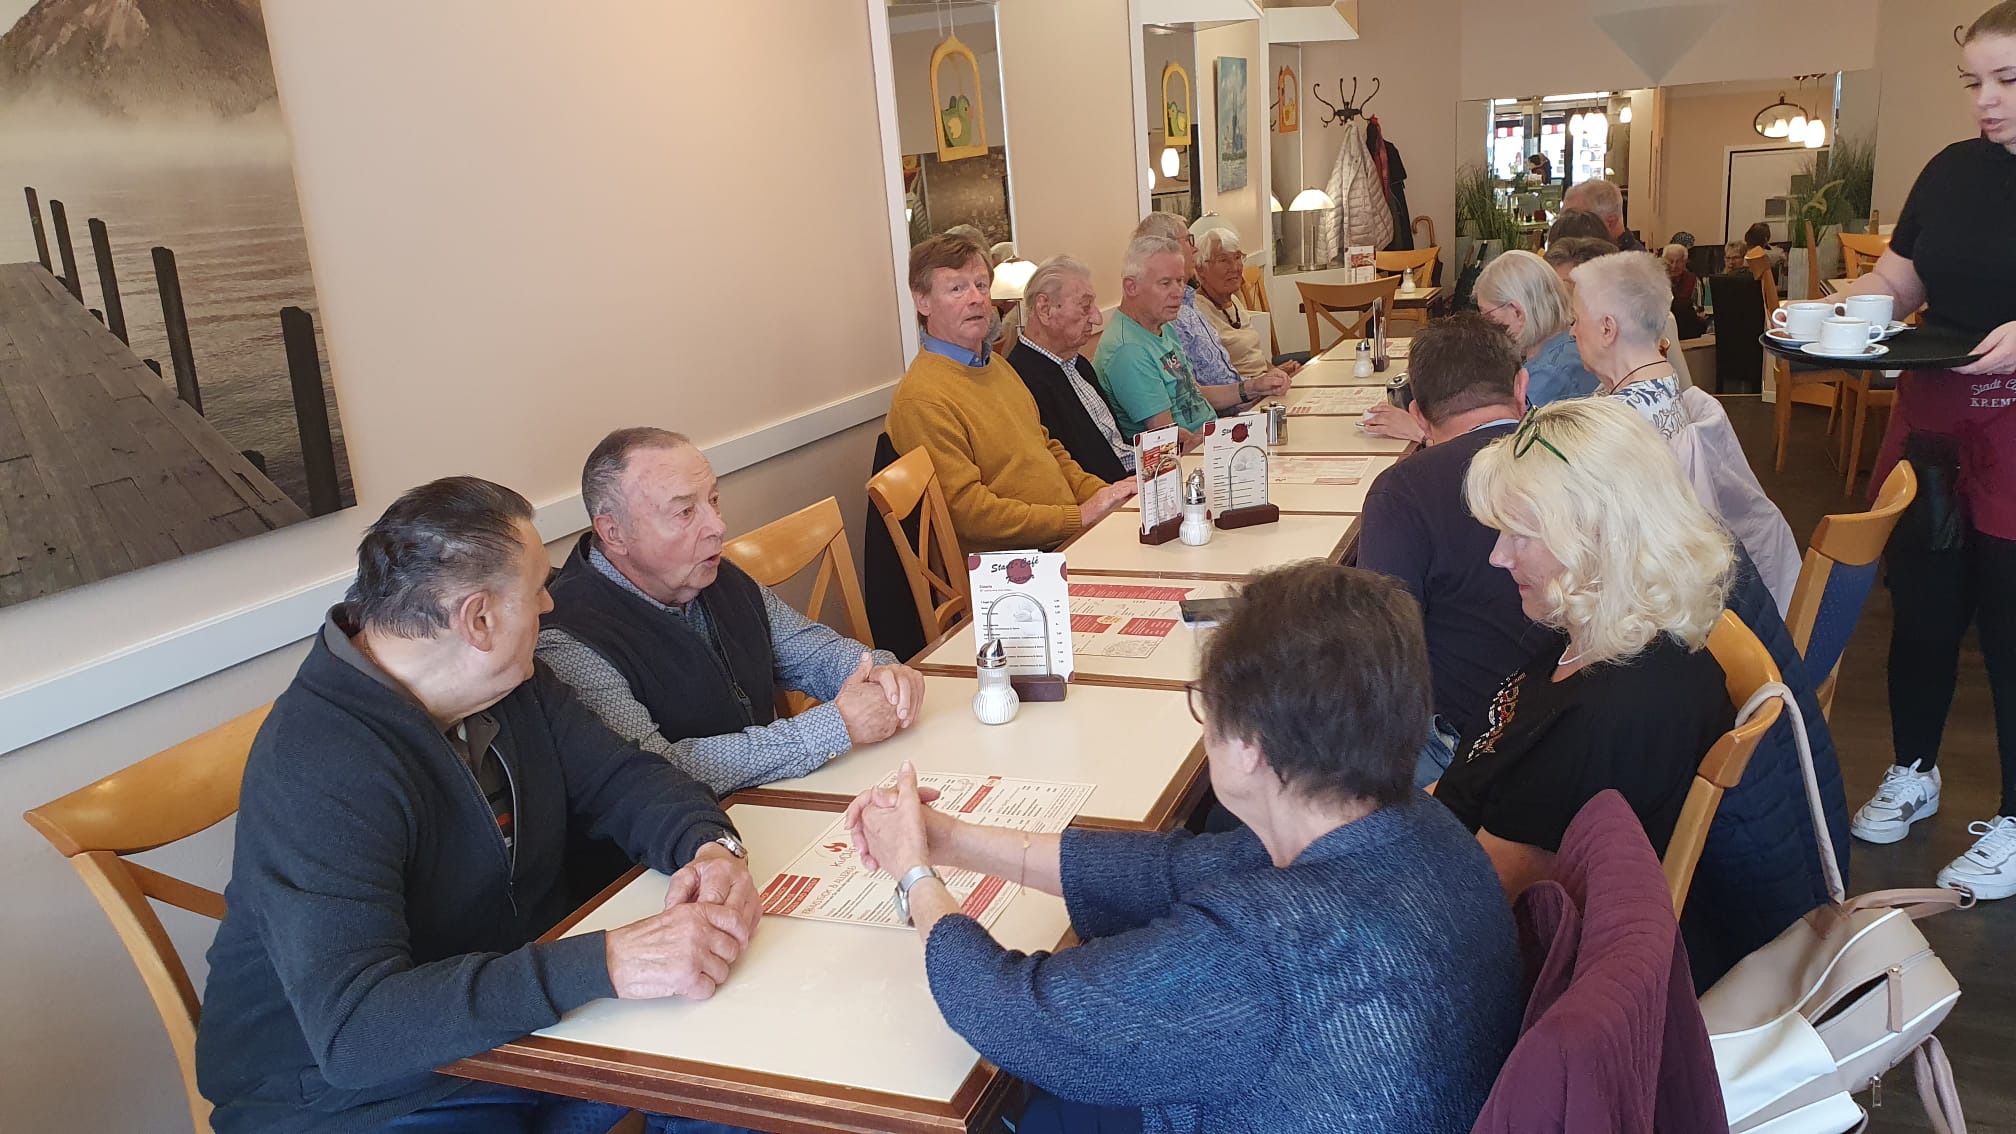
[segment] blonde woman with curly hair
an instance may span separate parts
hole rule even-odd
[[[1555,631],[1535,655],[1497,688],[1480,731],[1464,739],[1435,793],[1478,837],[1511,896],[1549,873],[1561,836],[1580,807],[1604,789],[1617,789],[1636,811],[1655,849],[1664,854],[1700,759],[1734,719],[1722,670],[1703,646],[1723,610],[1735,556],[1729,535],[1703,508],[1655,431],[1630,408],[1613,399],[1574,399],[1531,410],[1517,431],[1479,452],[1470,465],[1464,490],[1471,513],[1499,534],[1489,562],[1511,574],[1527,617]]]

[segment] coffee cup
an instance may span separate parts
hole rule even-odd
[[[1821,323],[1818,334],[1818,347],[1825,352],[1843,355],[1861,353],[1880,337],[1884,329],[1871,323],[1866,319],[1835,316],[1826,319]]]
[[[1833,306],[1834,313],[1839,316],[1863,319],[1878,327],[1887,329],[1894,316],[1894,297],[1882,294],[1864,294],[1849,297]]]
[[[1786,303],[1771,314],[1771,324],[1793,338],[1810,341],[1818,337],[1822,322],[1835,312],[1832,304],[1810,301]]]

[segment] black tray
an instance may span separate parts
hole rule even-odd
[[[1984,338],[1980,333],[1929,325],[1900,332],[1886,341],[1887,354],[1868,359],[1825,359],[1808,354],[1798,347],[1782,343],[1765,334],[1759,335],[1759,341],[1767,351],[1789,361],[1794,370],[1948,370],[1968,364],[1981,356],[1969,352]]]

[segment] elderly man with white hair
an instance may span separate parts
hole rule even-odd
[[[1572,333],[1585,366],[1599,378],[1598,396],[1612,396],[1637,411],[1668,441],[1703,505],[1720,518],[1743,545],[1783,614],[1789,603],[1801,563],[1801,552],[1783,515],[1762,489],[1718,400],[1697,388],[1680,389],[1673,365],[1661,351],[1659,344],[1670,314],[1671,286],[1660,259],[1646,252],[1619,252],[1594,259],[1572,270]]]
[[[1624,227],[1624,204],[1621,190],[1614,184],[1604,179],[1590,179],[1576,184],[1564,193],[1562,203],[1563,210],[1580,210],[1594,213],[1602,220],[1611,240],[1623,251],[1645,251],[1646,247],[1641,239]]]
[[[1173,325],[1187,308],[1184,301],[1186,268],[1182,245],[1166,236],[1138,235],[1130,242],[1125,257],[1121,303],[1095,354],[1095,370],[1114,410],[1122,436],[1130,441],[1143,431],[1174,425],[1180,428],[1183,448],[1194,447],[1205,424],[1215,419],[1219,410],[1234,408],[1248,398],[1247,384],[1202,386],[1195,380],[1192,363]]]
[[[1216,334],[1237,374],[1251,383],[1265,379],[1277,367],[1257,325],[1240,300],[1246,258],[1237,231],[1210,218],[1196,238],[1198,250],[1194,274],[1196,289],[1187,302],[1196,309]],[[1278,366],[1285,380],[1299,371],[1301,360],[1290,360]]]
[[[1042,425],[1086,472],[1112,483],[1133,475],[1135,460],[1132,447],[1121,435],[1114,415],[1100,389],[1093,364],[1080,353],[1102,322],[1090,268],[1070,256],[1055,256],[1038,267],[1025,286],[1023,301],[1025,320],[1020,339],[1007,358],[1035,400]]]
[[[1172,327],[1189,361],[1195,382],[1205,389],[1235,385],[1240,390],[1237,400],[1226,404],[1214,398],[1212,403],[1222,409],[1234,409],[1263,397],[1280,394],[1289,388],[1288,374],[1272,367],[1251,378],[1235,367],[1228,349],[1201,310],[1195,287],[1188,282],[1198,271],[1198,241],[1179,216],[1158,211],[1149,214],[1136,227],[1134,237],[1159,236],[1174,241],[1182,258],[1182,271],[1185,282],[1181,305]]]

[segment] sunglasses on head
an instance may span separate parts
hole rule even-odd
[[[1523,457],[1537,443],[1566,464],[1573,464],[1557,447],[1540,435],[1536,415],[1537,407],[1526,412],[1513,436],[1514,460]]]

